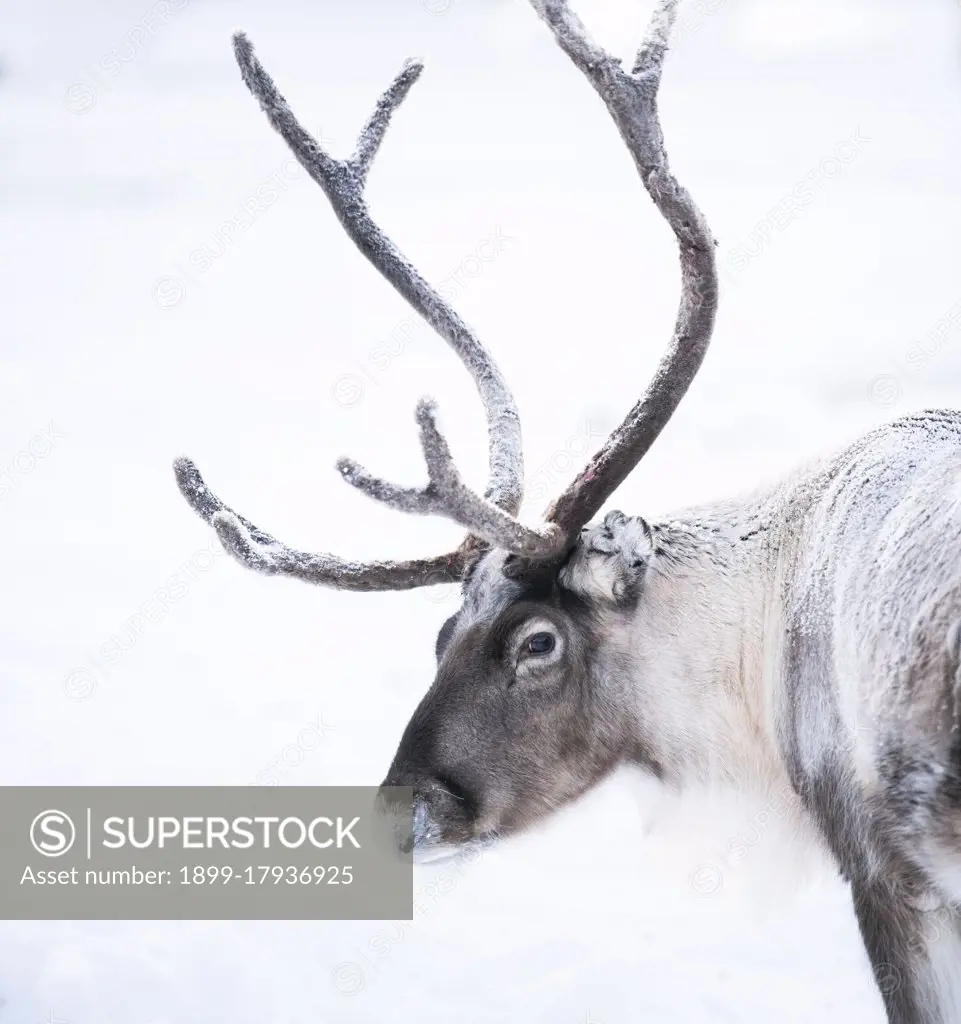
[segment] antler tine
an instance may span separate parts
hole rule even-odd
[[[470,562],[481,549],[480,543],[470,536],[456,551],[444,555],[398,562],[386,561],[362,563],[345,560],[329,554],[302,552],[288,547],[229,508],[209,490],[193,462],[185,457],[174,462],[175,475],[181,492],[194,511],[214,527],[226,550],[247,567],[266,575],[287,575],[310,583],[357,591],[402,590],[459,580]]]
[[[373,112],[360,133],[354,155],[350,161],[361,183],[365,183],[368,172],[384,138],[393,112],[400,104],[423,71],[423,63],[409,59],[392,84],[380,97]]]
[[[421,489],[402,488],[369,474],[353,460],[341,459],[337,465],[346,481],[371,497],[393,508],[409,513],[424,515],[437,514],[453,520],[493,546],[526,557],[544,557],[557,551],[564,541],[560,528],[552,524],[529,528],[464,485],[456,468],[447,442],[436,424],[436,406],[432,399],[421,399],[416,412],[429,481],[428,485]]]
[[[631,72],[626,72],[619,61],[592,41],[580,20],[569,8],[567,0],[531,0],[532,6],[550,28],[558,44],[595,87],[616,124],[652,200],[675,233],[680,249],[682,289],[672,340],[643,396],[564,492],[553,503],[546,516],[569,538],[591,519],[642,458],[670,418],[698,371],[710,341],[717,307],[718,287],[713,238],[705,220],[692,198],[670,171],[657,110],[657,94],[670,34],[676,16],[677,0],[659,0]]]

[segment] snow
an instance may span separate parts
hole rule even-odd
[[[292,162],[238,77],[230,32],[245,29],[294,110],[340,156],[347,156],[373,104],[408,56],[423,56],[427,70],[392,124],[369,180],[370,207],[389,234],[492,348],[522,410],[529,477],[544,491],[563,487],[590,440],[622,418],[670,337],[677,291],[676,252],[596,96],[520,0],[322,0],[33,3],[11,0],[0,57],[4,416],[0,417],[0,510],[7,538],[0,600],[0,778],[6,784],[376,784],[432,669],[433,636],[457,600],[447,587],[400,594],[342,594],[248,572],[231,563],[176,491],[170,461],[188,453],[222,499],[293,546],[353,557],[406,557],[443,550],[460,536],[457,526],[384,509],[342,484],[332,466],[345,453],[400,484],[424,480],[412,413],[421,394],[436,395],[455,457],[473,487],[487,477],[482,412],[468,375],[350,246],[318,190]],[[0,923],[0,1024],[193,1024],[356,1024],[386,1020],[594,1024],[884,1020],[842,884],[813,856],[794,854],[765,800],[702,794],[677,807],[638,775],[625,771],[537,832],[498,845],[473,862],[417,870],[420,913],[413,923]],[[615,503],[645,515],[738,492],[904,411],[958,401],[961,365],[958,324],[959,149],[955,5],[836,2],[828,29],[796,31],[797,2],[682,5],[660,104],[673,171],[692,192],[720,243],[723,291],[713,348],[676,417]],[[632,52],[621,30],[644,24],[650,5],[592,0],[579,10],[599,42]],[[871,140],[844,163],[837,147],[856,137]],[[881,31],[853,31],[877,10]],[[786,205],[807,179],[814,198]]]

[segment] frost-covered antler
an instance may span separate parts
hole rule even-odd
[[[594,43],[566,0],[531,0],[532,6],[551,29],[558,44],[594,86],[614,120],[652,200],[674,232],[680,249],[682,291],[672,340],[645,393],[566,490],[553,503],[546,517],[563,536],[573,538],[578,530],[591,519],[635,467],[667,423],[697,373],[710,341],[717,307],[718,289],[713,237],[699,208],[670,171],[658,115],[657,98],[664,59],[676,14],[677,0],[659,0],[631,71],[626,71],[619,60]]]
[[[418,514],[435,514],[446,517],[469,529],[473,535],[499,547],[518,554],[536,556],[558,536],[558,530],[550,524],[536,529],[528,527],[490,501],[480,497],[463,484],[450,453],[448,444],[436,425],[434,403],[429,399],[422,399],[417,408],[417,419],[420,427],[421,443],[428,471],[429,483],[424,489],[402,488],[370,475],[350,459],[341,459],[337,466],[347,481],[373,498],[402,511]]]
[[[181,491],[198,514],[213,524],[228,550],[249,567],[268,574],[283,574],[347,589],[405,589],[460,576],[485,544],[502,548],[526,560],[541,561],[561,555],[646,452],[665,425],[696,374],[710,340],[718,300],[713,238],[697,206],[670,172],[655,102],[677,0],[660,0],[631,72],[593,42],[565,0],[530,0],[534,8],[551,29],[559,45],[592,82],[615,121],[652,199],[676,234],[681,254],[682,294],[672,341],[643,397],[561,496],[553,503],[543,524],[531,527],[518,522],[523,472],[519,418],[509,388],[487,351],[458,316],[424,280],[371,219],[363,197],[363,185],[391,118],[423,68],[410,61],[383,95],[362,132],[353,158],[335,161],[300,125],[242,34],[235,36],[235,53],[245,82],[303,167],[324,190],[344,228],[363,254],[453,348],[474,378],[488,417],[490,480],[484,497],[464,486],[436,420],[434,403],[424,399],[416,410],[429,481],[423,489],[402,488],[371,475],[350,459],[337,463],[345,480],[375,499],[409,513],[443,515],[470,531],[458,550],[432,559],[357,564],[328,555],[291,550],[225,506],[209,491],[192,461],[181,459],[174,465]]]
[[[350,238],[377,269],[454,349],[473,377],[487,414],[489,438],[489,482],[485,498],[478,497],[459,484],[457,490],[443,489],[444,499],[429,486],[431,505],[411,511],[440,511],[443,500],[471,500],[471,509],[483,508],[491,521],[508,522],[521,505],[523,466],[520,425],[515,402],[501,373],[488,352],[466,324],[416,270],[370,217],[363,194],[364,184],[392,116],[422,71],[421,63],[409,61],[381,97],[361,133],[354,155],[348,160],[333,159],[301,125],[254,54],[249,40],[239,32],[234,38],[234,52],[246,84],[302,166],[322,188]],[[406,589],[459,578],[481,545],[472,535],[455,551],[432,558],[398,562],[355,563],[331,555],[302,552],[289,548],[230,509],[211,493],[193,462],[183,457],[174,464],[180,491],[197,513],[214,526],[226,548],[247,566],[263,573],[289,575],[315,583],[360,590]],[[389,485],[371,479],[354,463],[342,459],[340,466],[343,477],[368,493],[392,493]],[[443,513],[461,523],[466,513],[458,504]]]

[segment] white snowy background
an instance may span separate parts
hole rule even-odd
[[[669,335],[678,288],[674,241],[644,193],[603,107],[522,0],[84,0],[2,0],[0,43],[0,378],[4,403],[0,417],[0,782],[7,784],[377,784],[432,672],[434,632],[456,605],[453,591],[355,596],[257,576],[231,563],[175,490],[170,459],[190,453],[224,499],[293,545],[362,557],[430,553],[457,538],[455,527],[386,511],[344,486],[331,467],[344,452],[399,481],[422,477],[411,411],[421,393],[435,394],[458,457],[475,483],[484,481],[483,414],[465,372],[346,240],[319,190],[295,166],[238,78],[228,36],[243,27],[303,121],[343,155],[378,94],[408,55],[423,55],[428,69],[395,120],[369,182],[378,220],[486,339],[512,385],[524,420],[529,479],[556,488],[633,402]],[[640,777],[624,771],[545,827],[447,870],[444,894],[429,889],[438,868],[416,871],[421,916],[413,923],[5,923],[0,928],[0,1024],[364,1024],[383,1021],[593,1024],[883,1020],[844,887],[818,859],[793,855],[774,802],[709,794],[674,808]],[[672,162],[719,238],[724,288],[712,352],[674,421],[615,502],[645,516],[746,489],[907,410],[961,401],[959,240],[961,236],[961,8],[951,0],[688,0],[663,83],[662,113]],[[607,45],[629,53],[649,10],[644,0],[582,0],[580,12]]]

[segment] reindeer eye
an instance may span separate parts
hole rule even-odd
[[[541,632],[533,635],[528,641],[527,648],[530,653],[536,655],[549,653],[555,648],[555,638],[549,633]]]

